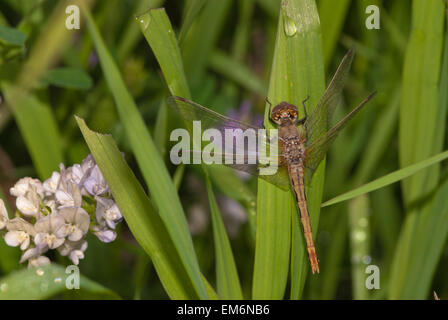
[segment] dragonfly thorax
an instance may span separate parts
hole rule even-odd
[[[280,126],[282,126],[296,122],[298,114],[297,107],[284,101],[274,107],[273,112],[272,110],[271,118],[273,122]]]

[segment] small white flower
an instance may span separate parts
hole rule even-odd
[[[44,181],[43,186],[44,190],[48,193],[46,194],[54,194],[57,190],[60,180],[60,173],[55,171],[56,172],[53,172],[51,177],[48,179]]]
[[[59,248],[58,249],[62,256],[68,256],[72,262],[76,265],[80,264],[79,263],[79,260],[84,258],[84,253],[87,249],[88,245],[87,241],[83,240],[75,242],[67,241]]]
[[[5,236],[5,241],[8,245],[13,247],[20,246],[21,250],[25,250],[30,246],[31,237],[35,235],[35,230],[32,224],[21,218],[14,218],[8,222],[6,226],[8,231]]]
[[[60,238],[68,237],[68,240],[73,241],[79,241],[88,231],[90,223],[90,217],[88,213],[84,209],[77,207],[67,207],[59,210],[59,214],[64,217],[66,223],[62,226],[56,231],[56,235]]]
[[[46,216],[38,220],[35,225],[36,236],[34,238],[35,245],[39,248],[43,248],[47,247],[51,249],[55,249],[63,244],[65,240],[64,238],[60,238],[56,235],[56,231],[64,225],[65,223],[64,217],[63,217],[57,213],[53,213],[48,216]]]
[[[112,199],[108,199],[99,197],[95,197],[96,201],[97,199],[96,216],[97,222],[101,225],[106,224],[109,228],[114,229],[119,222],[123,219],[122,215],[116,203]]]
[[[23,214],[28,217],[34,216],[38,216],[40,212],[40,205],[41,201],[35,187],[31,185],[30,184],[29,190],[23,195],[17,197],[16,202],[16,206],[19,211]]]
[[[108,185],[107,184],[98,166],[96,164],[92,170],[91,169],[90,176],[86,179],[85,180],[83,185],[87,192],[92,195],[97,196],[104,194],[109,191]]]
[[[49,258],[45,256],[37,256],[37,257],[29,259],[28,262],[28,268],[42,267],[43,266],[48,265],[51,263]]]
[[[96,164],[96,163],[92,154],[90,154],[82,161],[81,165],[82,171],[85,173],[90,172],[90,170],[94,168]]]
[[[44,193],[44,189],[41,182],[37,179],[35,179],[28,177],[26,177],[21,179],[13,186],[15,187],[10,188],[10,194],[16,197],[23,196],[24,196],[27,191],[29,191],[30,187],[30,186],[34,186],[37,193],[38,193],[42,198]]]
[[[92,233],[101,241],[105,243],[109,243],[115,240],[117,235],[115,231],[108,229],[106,226],[102,227],[101,227],[97,225],[96,226],[92,226],[91,229]]]
[[[8,214],[4,203],[2,199],[0,199],[0,230],[6,227],[6,225],[9,220]]]
[[[57,190],[55,194],[55,198],[59,209],[67,207],[80,207],[82,203],[82,197],[81,192],[79,188],[75,183],[71,182],[67,182],[65,187]]]
[[[38,257],[47,251],[48,251],[48,247],[44,248],[35,247],[31,248],[30,248],[24,252],[19,262],[22,263],[25,261],[37,258]]]
[[[84,177],[84,172],[82,169],[81,165],[77,164],[76,164],[69,168],[70,172],[71,180],[72,181],[78,185],[80,184]]]

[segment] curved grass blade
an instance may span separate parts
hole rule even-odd
[[[322,35],[323,41],[323,48],[325,65],[328,67],[334,52],[337,42],[341,35],[341,32],[351,0],[342,0],[338,1],[328,0],[320,0],[318,3],[318,7],[321,24]]]
[[[340,202],[345,201],[364,194],[368,193],[404,179],[430,166],[438,163],[448,158],[448,150],[437,155],[425,160],[393,172],[355,189],[338,196],[323,203],[322,202],[322,207],[329,206]]]
[[[66,268],[53,263],[42,267],[29,269],[25,268],[11,273],[0,279],[0,300],[38,300],[47,299],[59,294],[68,294],[73,295],[73,298],[94,299],[120,299],[120,297],[113,291],[81,275],[79,281],[79,289],[68,290],[65,283],[75,285],[69,275],[75,275],[72,270],[67,273]]]
[[[90,130],[82,119],[77,118],[78,124],[91,151],[104,176],[125,219],[136,239],[151,258],[155,268],[164,287],[170,297],[174,299],[196,299],[200,296],[196,291],[187,269],[181,261],[181,256],[163,221],[158,213],[122,157],[111,136],[99,134]]]
[[[185,267],[200,298],[208,298],[201,276],[198,263],[185,216],[176,189],[160,154],[148,131],[135,103],[125,85],[121,75],[98,30],[88,10],[83,7],[83,12],[86,17],[89,30],[94,42],[107,83],[114,97],[117,108],[138,163],[159,213],[171,237]],[[146,27],[155,27],[159,24],[147,20]],[[171,41],[175,41],[174,34]],[[174,59],[171,63],[177,63]]]
[[[243,298],[241,287],[231,247],[221,216],[213,191],[213,188],[209,177],[206,175],[206,183],[210,206],[210,211],[212,219],[213,232],[214,236],[216,264],[217,292],[220,298],[225,300],[232,299],[234,300]]]

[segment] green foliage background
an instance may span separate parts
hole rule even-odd
[[[441,299],[448,297],[447,277],[448,189],[446,168],[441,161],[446,158],[446,112],[448,104],[448,37],[445,0],[208,0],[165,1],[161,0],[55,1],[0,0],[0,197],[15,208],[8,189],[23,175],[45,179],[63,162],[68,166],[81,161],[91,151],[106,178],[126,220],[120,227],[117,240],[107,245],[91,237],[85,259],[80,262],[83,291],[68,291],[56,280],[64,276],[63,268],[70,261],[56,254],[50,257],[55,261],[42,278],[18,263],[20,252],[0,241],[0,298],[33,299],[57,298],[196,299],[224,298],[229,299],[431,299],[434,290]],[[297,105],[310,94],[309,109],[315,106],[348,47],[354,47],[356,53],[339,118],[375,89],[378,93],[335,142],[307,190],[321,273],[312,276],[304,248],[304,242],[292,194],[257,179],[243,181],[231,169],[215,166],[173,166],[169,160],[171,129],[184,125],[165,105],[167,95],[184,96],[223,114],[240,109],[244,100],[253,107],[246,121],[267,117],[266,96],[274,103],[286,100]],[[81,29],[67,30],[65,8],[72,3],[80,7]],[[380,290],[366,290],[366,266],[373,264],[380,268]],[[365,28],[367,6],[374,4],[380,9],[380,30]],[[248,218],[239,226],[230,213],[237,207],[243,208]],[[199,227],[192,213],[199,208]]]

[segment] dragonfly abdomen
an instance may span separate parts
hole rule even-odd
[[[316,272],[319,273],[319,269],[317,256],[316,251],[314,244],[309,213],[308,210],[305,191],[304,176],[305,178],[304,170],[304,166],[303,162],[300,158],[298,163],[291,163],[288,165],[288,169],[293,189],[296,196],[297,203],[300,213],[300,219],[303,227],[303,231],[306,243],[309,258],[313,274]]]

